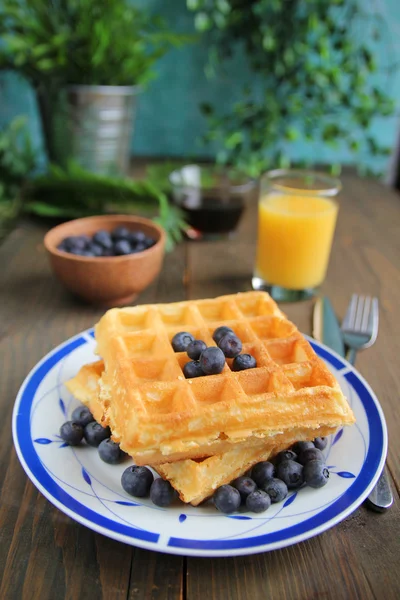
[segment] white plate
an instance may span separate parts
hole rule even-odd
[[[65,445],[58,435],[61,424],[68,419],[78,403],[62,384],[76,374],[81,366],[95,360],[93,331],[89,330],[65,342],[46,356],[30,373],[23,384],[16,400],[13,415],[13,436],[17,454],[29,478],[48,500],[67,515],[95,531],[122,542],[157,551],[194,556],[226,556],[250,554],[285,547],[321,533],[344,519],[360,505],[374,485],[383,467],[387,450],[387,431],[381,407],[369,386],[356,370],[328,348],[312,340],[312,345],[338,379],[357,419],[356,425],[342,429],[330,440],[325,453],[331,476],[327,486],[318,490],[304,488],[289,495],[284,502],[273,505],[263,514],[242,513],[228,516],[220,514],[211,503],[196,508],[182,503],[163,509],[154,506],[149,499],[139,500],[126,494],[120,484],[120,476],[129,463],[113,466],[101,462],[96,449],[85,446],[73,448]]]

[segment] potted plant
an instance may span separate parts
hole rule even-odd
[[[8,233],[14,224],[22,209],[22,190],[35,167],[35,155],[30,143],[29,137],[25,129],[25,119],[22,117],[17,117],[6,127],[0,129],[0,242]]]
[[[321,147],[339,148],[350,159],[355,156],[358,163],[365,163],[373,157],[375,170],[379,165],[378,159],[389,154],[390,150],[379,145],[371,132],[371,124],[375,118],[389,115],[394,111],[394,103],[384,88],[385,80],[376,77],[382,53],[379,44],[385,33],[385,23],[382,17],[374,11],[368,11],[366,4],[357,0],[311,0],[304,2],[289,0],[187,0],[187,7],[194,12],[196,28],[207,36],[210,57],[209,72],[220,75],[222,69],[233,56],[241,52],[246,56],[252,84],[243,84],[242,94],[238,101],[220,111],[208,104],[203,105],[203,112],[208,118],[209,127],[205,140],[220,142],[219,161],[231,163],[255,176],[270,168],[290,166],[291,161],[297,162],[299,142],[308,145],[307,152],[312,162],[321,162]]]
[[[162,21],[127,0],[61,0],[49,3],[45,0],[3,0],[0,7],[0,69],[12,69],[27,78],[35,90],[42,121],[45,144],[49,160],[54,163],[64,165],[72,158],[89,170],[102,173],[125,172],[128,164],[137,94],[154,75],[153,64],[173,46],[186,41],[187,37],[169,32]]]

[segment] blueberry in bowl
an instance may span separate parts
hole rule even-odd
[[[132,302],[136,296],[149,286],[161,271],[165,246],[165,231],[150,219],[127,215],[105,215],[84,218],[66,222],[51,229],[44,238],[44,244],[49,256],[51,266],[55,275],[73,294],[91,303],[106,307],[126,305]]]

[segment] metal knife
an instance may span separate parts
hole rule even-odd
[[[328,297],[318,297],[314,306],[313,319],[313,337],[337,352],[340,356],[345,357],[345,348],[340,327]],[[366,500],[366,504],[376,512],[383,512],[393,504],[393,498],[389,483],[385,474],[385,467],[378,482]]]
[[[328,298],[326,297],[318,297],[314,306],[313,319],[313,337],[318,341],[323,343],[335,351],[341,356],[345,357],[345,349],[342,335],[340,327],[332,306]]]

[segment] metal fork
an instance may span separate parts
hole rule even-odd
[[[378,332],[379,322],[379,307],[377,297],[366,297],[353,294],[341,328],[344,342],[349,349],[346,358],[352,364],[354,364],[357,352],[370,347],[376,340]]]
[[[379,307],[377,297],[366,297],[353,294],[341,328],[344,342],[348,348],[347,359],[351,364],[354,364],[357,352],[365,349],[371,346],[376,340],[378,332],[379,320]],[[372,509],[381,512],[392,506],[393,498],[389,480],[386,473],[385,466],[377,483],[368,497],[367,502]]]

